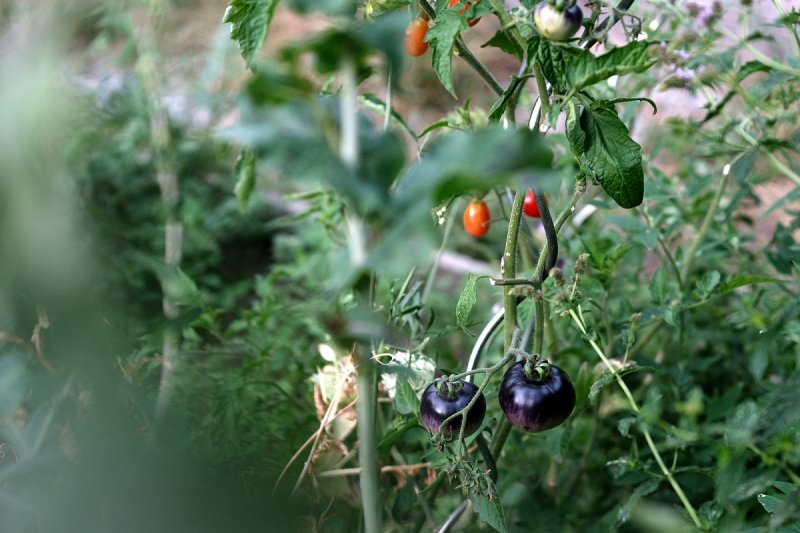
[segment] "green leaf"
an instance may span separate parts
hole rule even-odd
[[[630,429],[639,419],[635,417],[626,417],[621,419],[618,423],[617,427],[620,434],[625,437],[630,437]]]
[[[577,91],[614,76],[643,72],[656,63],[657,59],[648,50],[656,43],[649,41],[637,41],[611,50],[600,56],[595,56],[585,49],[562,44],[557,44],[539,37],[532,37],[528,46],[529,57],[540,65],[544,76],[555,88],[557,92]]]
[[[765,276],[754,276],[741,274],[733,276],[722,283],[721,283],[717,289],[718,294],[724,294],[735,290],[741,287],[761,283],[782,283],[785,281],[778,278],[774,278]]]
[[[607,370],[592,384],[588,398],[591,404],[595,404],[600,393],[605,387],[616,380],[615,375]],[[640,371],[652,371],[654,367],[641,365],[631,365],[615,371],[621,377]]]
[[[618,509],[616,520],[616,525],[617,527],[623,524],[629,520],[632,512],[642,497],[651,494],[656,491],[661,481],[660,479],[649,479],[638,486],[629,497],[625,504]]]
[[[466,329],[471,311],[476,302],[476,283],[478,279],[474,274],[470,273],[468,277],[467,282],[458,299],[456,309],[456,317],[457,325],[463,329]]]
[[[640,147],[630,136],[627,128],[619,118],[615,110],[605,107],[597,107],[593,109],[584,109],[580,117],[580,127],[585,135],[584,154],[589,175],[600,184],[607,194],[623,208],[634,208],[642,203],[644,191],[644,179]]]
[[[503,116],[510,101],[511,101],[515,94],[532,75],[528,74],[521,77],[513,77],[509,87],[505,90],[500,99],[495,102],[489,112],[489,121],[495,123],[499,121]]]
[[[779,481],[773,481],[772,485],[779,490],[784,494],[788,495],[793,493],[797,491],[800,487],[797,485],[791,483]]]
[[[402,375],[398,375],[396,383],[396,392],[394,402],[395,408],[401,415],[409,415],[417,413],[419,410],[419,400],[407,377]]]
[[[388,453],[394,443],[404,435],[409,430],[416,427],[420,427],[417,416],[412,417],[395,417],[383,436],[378,446],[378,454],[382,456]]]
[[[716,269],[705,273],[702,279],[697,282],[697,288],[696,293],[700,299],[707,299],[714,289],[719,285],[721,279],[721,275]]]
[[[445,89],[456,99],[456,93],[452,81],[452,58],[455,41],[461,31],[466,30],[468,26],[465,18],[461,17],[455,10],[445,9],[438,14],[435,22],[428,32],[426,37],[432,48],[432,63],[435,71]]]
[[[759,494],[757,498],[759,502],[768,513],[772,514],[783,504],[783,500],[779,498],[765,494]]]
[[[523,56],[522,50],[519,49],[515,41],[510,38],[507,32],[500,30],[488,41],[480,46],[481,48],[490,47],[495,47],[506,53],[515,57],[522,62]]]
[[[667,282],[665,270],[660,264],[654,273],[649,286],[652,302],[657,305],[662,305],[666,300],[668,292]]]
[[[249,67],[257,52],[263,44],[276,8],[280,0],[232,0],[227,8],[223,19],[223,23],[231,23],[231,38],[238,43],[242,55]]]
[[[574,102],[569,102],[566,117],[566,135],[569,141],[571,150],[574,156],[581,162],[581,158],[586,150],[586,136],[580,125],[580,118],[581,114]]]
[[[234,189],[234,193],[237,199],[240,210],[244,213],[255,185],[256,175],[255,154],[250,148],[244,148],[241,152],[236,164],[236,169],[237,181]]]
[[[469,496],[475,511],[482,520],[500,533],[509,533],[505,521],[504,511],[499,499],[495,498],[491,499],[482,493],[478,493],[475,489],[469,490]]]

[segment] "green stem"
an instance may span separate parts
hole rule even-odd
[[[549,114],[550,104],[548,90],[540,67],[537,63],[533,63],[533,69],[535,77],[540,100],[541,100],[541,105],[540,118],[545,119],[539,121],[539,131],[546,131],[549,127]]]
[[[456,39],[454,44],[459,56],[477,73],[499,97],[504,93],[504,89],[488,70],[468,49],[459,35]],[[419,0],[419,4],[432,21],[436,19],[436,12],[427,0]]]
[[[497,469],[495,461],[488,444],[482,434],[479,434],[476,439],[476,442],[489,471],[489,475],[492,481],[496,483],[497,477]]]
[[[503,0],[491,0],[492,9],[493,11],[500,21],[503,30],[508,36],[512,44],[521,54],[525,52],[525,42],[516,26],[506,12]]]
[[[686,286],[694,258],[699,248],[703,242],[710,228],[714,218],[718,210],[729,178],[730,172],[725,172],[717,190],[711,206],[708,211],[694,240],[691,244],[683,259],[684,260],[680,274],[680,278],[684,287]]]
[[[544,300],[542,295],[534,296],[534,304],[535,322],[534,333],[533,354],[541,355],[543,350],[545,311]]]
[[[501,273],[504,280],[515,278],[518,235],[524,198],[524,193],[517,192],[514,197],[509,223],[504,253],[501,262]],[[504,308],[504,354],[512,347],[513,333],[517,326],[517,302],[509,287],[505,287],[503,300]]]
[[[357,362],[357,386],[358,398],[356,406],[358,425],[357,425],[359,444],[360,482],[364,521],[364,529],[366,533],[380,533],[382,529],[381,504],[375,421],[375,406],[377,402],[375,387],[375,377],[374,364],[370,357],[363,355],[363,347],[354,349],[355,358]]]
[[[660,468],[662,473],[667,479],[692,520],[696,527],[702,529],[703,527],[695,509],[689,501],[681,487],[677,482],[672,473],[666,466],[658,450],[646,425],[642,424],[640,427],[650,450],[657,462]],[[583,321],[573,309],[570,309],[569,313],[576,324],[608,370],[614,377],[626,397],[633,412],[638,415],[640,414],[640,409],[630,390],[625,382],[597,344],[588,334],[586,327]],[[578,309],[580,314],[582,315],[579,304]]]

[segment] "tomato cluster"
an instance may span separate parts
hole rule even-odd
[[[576,401],[575,390],[567,374],[560,368],[545,361],[534,361],[522,360],[512,365],[505,374],[500,386],[498,397],[500,407],[510,424],[529,432],[539,432],[554,428],[566,421],[574,409]],[[424,427],[433,434],[441,433],[447,438],[452,438],[458,434],[461,428],[462,417],[457,416],[442,429],[443,422],[452,415],[466,408],[478,393],[478,398],[466,415],[465,436],[472,434],[481,426],[486,410],[485,397],[474,384],[460,380],[450,381],[446,378],[441,378],[428,386],[423,393],[420,406],[420,419]]]

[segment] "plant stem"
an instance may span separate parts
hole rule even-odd
[[[363,353],[363,348],[355,347],[354,352],[354,358],[357,364],[357,385],[358,397],[356,405],[359,444],[360,482],[364,521],[364,529],[366,533],[380,533],[382,529],[381,505],[375,424],[375,377],[374,364],[371,358]]]
[[[694,258],[698,250],[705,238],[710,228],[714,218],[718,210],[729,178],[730,172],[724,172],[722,181],[721,179],[719,185],[712,203],[708,210],[699,230],[684,257],[680,277],[683,286],[686,287]]]
[[[540,294],[534,297],[535,315],[534,340],[533,347],[533,354],[541,355],[543,348],[544,331],[545,313],[545,309],[543,296]]]
[[[148,5],[146,22],[138,26],[130,22],[131,27],[140,27],[141,31],[133,36],[138,55],[135,68],[148,103],[150,135],[161,199],[167,213],[164,225],[164,262],[168,271],[176,271],[181,261],[183,242],[183,226],[178,214],[179,184],[175,167],[171,154],[171,139],[168,114],[160,98],[161,90],[156,58],[158,54],[156,32],[163,17],[163,6],[152,0]],[[169,323],[165,329],[162,348],[162,366],[156,405],[156,419],[162,419],[166,413],[171,400],[179,354],[180,332],[174,322],[179,315],[178,306],[166,291],[166,280],[161,275],[163,313]]]
[[[549,113],[550,107],[549,96],[546,82],[545,81],[540,67],[537,63],[533,63],[533,69],[535,77],[541,105],[540,116],[544,118],[543,123],[540,119],[538,131],[544,132],[549,129]]]
[[[689,515],[696,527],[702,529],[702,524],[694,508],[682,489],[675,479],[670,470],[666,466],[658,450],[646,425],[642,424],[640,430],[644,436],[650,450],[657,462],[663,474],[667,479]],[[640,415],[640,409],[630,390],[627,385],[607,358],[603,351],[591,337],[589,337],[586,327],[583,321],[572,308],[569,312],[573,320],[609,371],[614,377],[627,399],[632,410],[636,415]],[[580,305],[578,305],[578,311],[582,315]]]
[[[504,93],[504,89],[488,70],[469,50],[459,35],[456,39],[454,44],[459,56],[475,71],[499,97]],[[419,4],[432,21],[436,19],[436,12],[430,5],[427,0],[419,0]]]
[[[517,192],[515,195],[510,216],[505,248],[501,262],[501,273],[504,280],[516,278],[516,264],[518,233],[524,199],[524,193]],[[503,300],[504,310],[504,354],[512,347],[513,333],[517,326],[517,302],[509,287],[505,287]]]
[[[496,483],[497,477],[497,469],[495,461],[490,449],[485,439],[481,433],[476,438],[476,442],[489,471],[489,475],[492,481]]]
[[[362,346],[353,346],[353,358],[357,366],[357,387],[358,397],[356,406],[358,439],[359,443],[360,483],[365,533],[381,533],[382,523],[376,431],[375,425],[376,385],[374,363],[370,357],[365,354],[366,348]],[[343,68],[343,79],[340,101],[341,130],[340,141],[340,157],[347,168],[354,174],[358,167],[357,79],[355,65],[352,57],[346,56]],[[366,256],[363,223],[355,214],[348,213],[346,218],[351,262],[357,266],[364,263]]]

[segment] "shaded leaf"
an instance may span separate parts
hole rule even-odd
[[[470,313],[476,302],[476,286],[477,278],[474,274],[470,273],[468,277],[467,282],[458,299],[456,309],[456,319],[457,325],[463,329],[465,329],[468,323]]]
[[[238,43],[242,55],[249,67],[257,52],[263,44],[276,8],[280,0],[232,0],[228,6],[223,18],[223,22],[231,24],[231,38]]]

